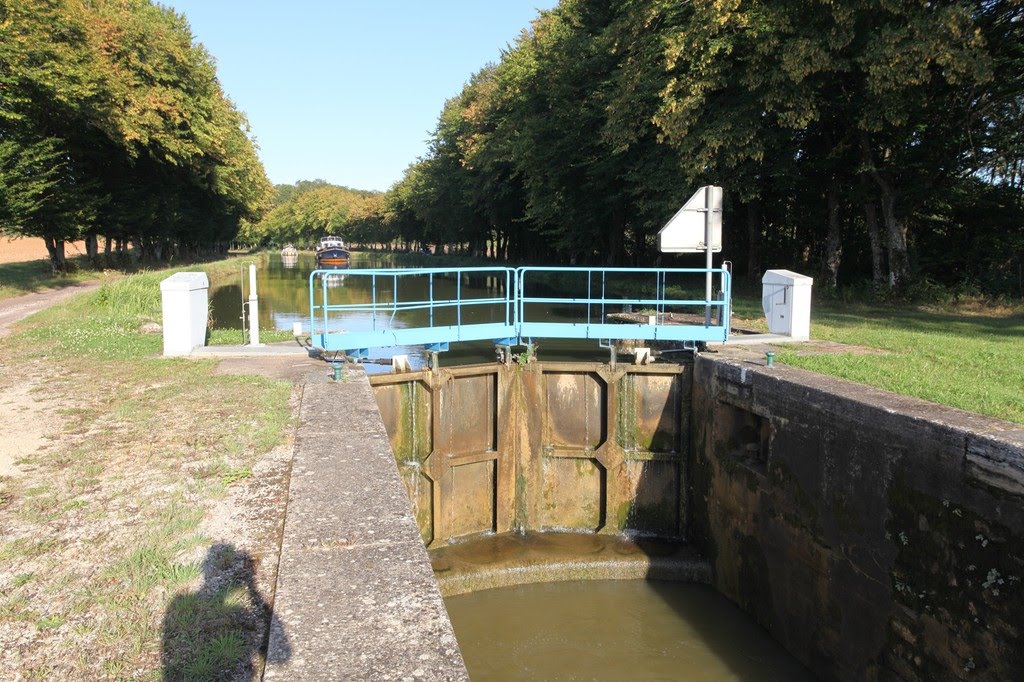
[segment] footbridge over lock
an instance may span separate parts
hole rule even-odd
[[[623,339],[674,341],[694,344],[728,340],[731,311],[731,275],[727,269],[665,268],[608,268],[475,267],[467,268],[358,269],[344,271],[316,270],[309,276],[309,303],[312,346],[356,359],[366,357],[370,348],[420,344],[432,351],[445,351],[454,342],[489,340],[500,346],[529,345],[536,338],[593,339],[604,345]],[[633,310],[646,312],[643,321],[623,324],[610,319],[610,314]],[[342,279],[359,278],[370,284],[356,288],[340,286]],[[686,316],[685,324],[665,324],[669,312]],[[711,280],[718,282],[715,295],[701,290]],[[480,286],[468,287],[470,283],[483,284],[486,294],[480,295]]]

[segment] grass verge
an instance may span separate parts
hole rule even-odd
[[[1024,424],[1024,313],[1008,307],[988,315],[954,309],[932,310],[911,306],[881,306],[826,303],[817,305],[812,317],[811,336],[816,338],[863,346],[885,352],[881,354],[838,354],[804,355],[795,347],[784,350],[777,359],[788,364],[970,411]]]
[[[214,679],[250,675],[262,638],[261,623],[267,607],[254,578],[261,558],[222,540],[216,529],[242,488],[260,486],[258,468],[268,453],[285,440],[290,417],[291,383],[248,376],[218,376],[213,363],[158,358],[162,337],[140,333],[140,325],[160,318],[159,282],[173,269],[126,276],[33,316],[0,344],[0,391],[28,384],[34,401],[45,406],[47,443],[19,459],[19,475],[0,479],[0,668],[27,678]],[[237,269],[237,259],[201,266],[212,274]]]
[[[939,307],[907,304],[873,304],[815,300],[812,309],[811,337],[873,349],[880,352],[815,353],[798,344],[784,345],[775,361],[1024,425],[1024,305],[971,301]],[[760,310],[760,300],[746,292],[734,300],[736,315],[753,318]]]
[[[20,295],[48,289],[63,288],[87,281],[112,277],[114,272],[91,266],[85,257],[75,257],[68,260],[69,272],[63,275],[55,274],[48,260],[38,260],[0,264],[0,301]]]

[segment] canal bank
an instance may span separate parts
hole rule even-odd
[[[419,671],[438,680],[463,675],[437,588],[423,547],[426,540],[441,586],[454,563],[450,551],[469,552],[462,584],[491,573],[475,586],[596,577],[667,577],[652,569],[666,542],[708,562],[708,572],[675,576],[710,583],[820,678],[846,680],[893,676],[922,680],[963,675],[965,668],[981,679],[1010,679],[1021,670],[1024,557],[1024,428],[795,369],[764,366],[763,356],[732,352],[697,356],[693,364],[638,380],[589,363],[530,363],[526,367],[491,365],[375,378],[377,398],[343,402],[350,419],[374,423],[376,443],[357,463],[328,425],[340,405],[329,396],[365,382],[358,370],[339,384],[322,384],[322,406],[310,409],[300,426],[296,464],[306,432],[319,445],[310,459],[334,474],[293,476],[293,486],[311,486],[330,501],[312,525],[296,522],[293,540],[286,538],[281,582],[318,584],[314,599],[277,599],[282,628],[346,661],[353,676],[376,674],[385,659],[342,634],[349,628],[365,637],[382,628],[389,656],[436,657],[442,667]],[[594,538],[617,542],[622,532],[662,542],[618,552],[642,567],[616,575],[592,562]],[[581,533],[575,553],[552,541],[553,553],[496,546],[502,532]],[[394,595],[395,580],[377,580],[394,569],[408,575],[409,593]],[[327,615],[351,613],[355,596],[373,606],[352,617]],[[401,550],[394,560],[368,554],[387,545]],[[622,387],[647,384],[656,388],[631,394]],[[473,558],[474,542],[491,544]],[[557,574],[544,572],[544,564],[558,564]],[[310,652],[298,661],[322,660]],[[289,675],[303,675],[293,662]],[[329,622],[329,638],[318,626]]]

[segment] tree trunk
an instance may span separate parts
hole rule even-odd
[[[43,238],[46,246],[53,271],[62,274],[66,273],[65,242],[63,239],[56,239],[48,236]]]
[[[909,275],[909,263],[905,225],[898,220],[896,213],[896,195],[888,181],[880,184],[882,191],[881,203],[886,235],[887,252],[889,265],[889,283],[891,288],[897,289],[905,285]]]
[[[890,289],[898,289],[905,285],[909,275],[909,264],[906,227],[897,217],[896,204],[896,190],[888,174],[881,171],[875,166],[869,140],[866,132],[861,132],[861,147],[865,163],[873,180],[880,190],[880,201],[885,232],[885,239],[888,262],[888,285]]]
[[[92,262],[96,261],[98,254],[98,237],[94,234],[88,234],[85,239],[86,252],[88,259]]]
[[[746,274],[749,281],[757,283],[761,275],[763,266],[762,255],[762,231],[761,202],[759,198],[754,198],[747,205],[747,228],[748,246]]]
[[[877,287],[884,287],[886,278],[885,273],[885,264],[881,233],[878,222],[877,205],[873,200],[866,200],[864,204],[865,220],[869,238],[872,263],[872,282]]]
[[[612,214],[612,218],[609,228],[609,251],[607,258],[609,265],[620,265],[622,262],[622,257],[624,249],[625,235],[625,213],[621,203],[617,201],[614,206]]]
[[[825,263],[825,287],[831,290],[836,290],[838,282],[838,274],[842,257],[842,223],[840,213],[841,205],[839,199],[839,187],[838,180],[834,178],[830,181],[827,189],[828,227],[826,239],[824,265]]]

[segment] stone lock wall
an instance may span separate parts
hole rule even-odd
[[[531,363],[525,366],[484,365],[372,377],[371,383],[426,546],[434,548],[480,533],[554,530],[655,536],[684,541],[711,560],[712,585],[759,621],[779,642],[824,680],[1024,680],[1024,428],[784,366],[764,367],[763,358],[700,354],[693,365],[610,366],[597,363]]]
[[[693,541],[711,558],[715,587],[757,618],[787,648],[824,679],[857,680],[1024,679],[1024,428],[788,367],[764,368],[762,359],[727,359],[704,355],[696,359],[694,384]]]
[[[689,427],[692,365],[610,366],[598,363],[532,363],[523,366],[491,364],[373,377],[371,383],[425,543],[432,548],[446,544],[449,540],[488,532],[499,533],[514,530],[550,530],[647,535],[676,539],[685,537],[687,506],[685,482],[690,440]]]

